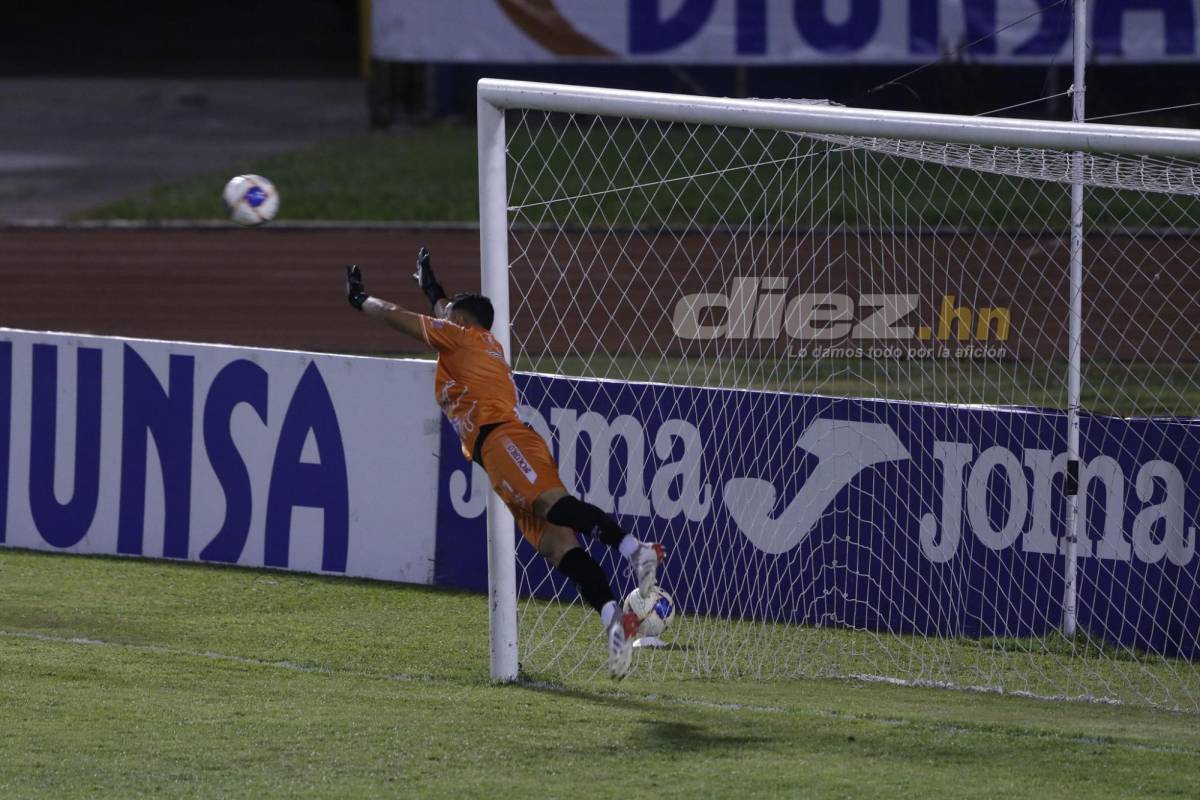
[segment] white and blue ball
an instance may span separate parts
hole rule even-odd
[[[279,195],[277,189],[270,180],[258,175],[248,174],[234,177],[225,186],[222,197],[229,216],[235,222],[244,226],[258,226],[270,221],[276,216],[279,206]]]
[[[675,605],[671,595],[656,586],[646,598],[635,588],[624,600],[624,610],[635,614],[640,621],[638,637],[658,637],[668,628],[675,616]]]

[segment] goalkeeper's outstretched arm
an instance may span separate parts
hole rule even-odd
[[[424,333],[420,315],[377,297],[373,297],[366,293],[361,271],[356,265],[347,265],[346,296],[352,307],[379,318],[395,329],[428,344]],[[430,302],[434,316],[445,317],[448,304],[445,292],[432,273],[428,250],[422,246],[418,254],[416,271],[413,276]]]
[[[351,306],[371,316],[379,318],[393,328],[427,344],[419,315],[380,298],[370,296],[365,291],[361,271],[356,265],[347,265],[347,298]]]
[[[430,303],[435,317],[445,317],[449,306],[446,293],[436,279],[432,270],[430,256],[427,248],[421,247],[418,253],[416,268],[413,276]]]

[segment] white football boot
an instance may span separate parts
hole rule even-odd
[[[629,559],[630,569],[642,597],[648,598],[657,584],[657,568],[666,559],[666,551],[662,544],[655,542],[653,543],[642,543]]]
[[[637,632],[640,622],[635,614],[631,612],[626,612],[615,616],[606,631],[609,652],[608,665],[611,674],[614,679],[619,680],[628,673],[632,658],[632,644]]]

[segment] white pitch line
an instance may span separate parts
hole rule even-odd
[[[326,666],[308,666],[289,661],[268,660],[208,651],[194,651],[163,646],[114,642],[83,637],[68,637],[37,633],[0,630],[0,636],[54,643],[116,648],[131,651],[173,656],[200,658],[217,661],[270,668],[310,674],[337,674],[405,682],[418,680],[411,676],[403,674],[385,674],[333,669]]]
[[[423,680],[406,674],[380,674],[349,670],[332,669],[326,666],[307,666],[289,661],[274,661],[207,651],[194,651],[157,645],[122,643],[84,637],[70,637],[39,633],[0,630],[0,637],[23,639],[50,643],[115,648],[129,651],[181,657],[190,657],[311,674],[343,675],[406,682]],[[762,713],[787,713],[789,709],[733,703],[723,703],[685,698],[672,698],[649,694],[643,695],[618,691],[603,691],[599,693],[614,697],[664,703],[670,705],[698,707],[726,711],[744,711]],[[554,683],[534,680],[522,680],[515,685],[558,693],[566,693],[571,689]],[[430,682],[441,682],[434,679]]]
[[[930,680],[911,680],[894,677],[856,673],[848,675],[847,679],[869,683],[880,683],[905,687],[942,689],[972,693],[1019,697],[1041,701],[1076,702],[1104,705],[1127,706],[1127,702],[1117,698],[1091,695],[1052,695],[1040,694],[1024,690],[1008,690],[998,687],[966,685]],[[1178,709],[1162,709],[1174,711]]]

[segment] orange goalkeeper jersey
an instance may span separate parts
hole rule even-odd
[[[490,331],[477,327],[463,327],[447,320],[419,315],[422,333],[426,342],[438,350],[435,386],[437,401],[462,441],[465,456],[471,458],[480,426],[495,423],[519,421],[516,411],[517,393],[510,369],[501,346]]]

